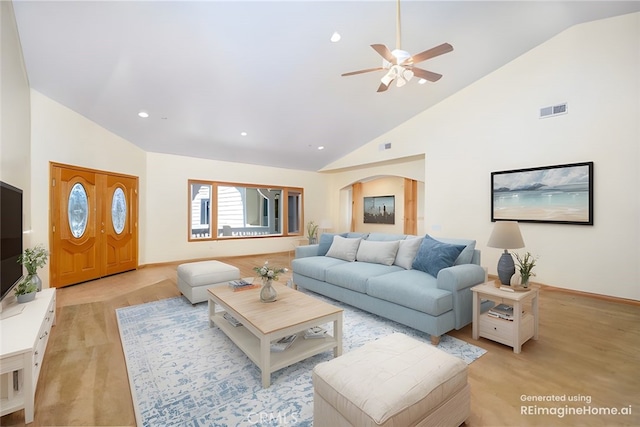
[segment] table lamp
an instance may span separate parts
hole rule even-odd
[[[525,246],[517,221],[496,221],[495,225],[487,245],[488,247],[505,249],[499,260],[497,267],[498,276],[502,284],[506,285],[510,285],[511,278],[515,272],[515,263],[508,249],[517,249]]]

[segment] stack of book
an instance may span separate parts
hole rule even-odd
[[[236,291],[255,288],[259,286],[242,279],[237,279],[239,280],[234,280],[229,282],[229,287]]]
[[[315,326],[315,327],[310,328],[305,331],[304,336],[305,339],[318,339],[325,338],[326,336],[327,330],[319,326]]]
[[[293,343],[297,337],[297,336],[298,335],[294,334],[292,335],[286,336],[276,341],[272,342],[270,347],[272,352],[282,352],[289,348]]]
[[[499,304],[489,310],[488,313],[489,316],[506,320],[513,321],[513,306],[506,304]]]

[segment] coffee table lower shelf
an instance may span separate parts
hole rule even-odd
[[[269,371],[270,373],[291,365],[314,355],[337,348],[338,343],[329,333],[324,339],[304,339],[303,335],[306,328],[292,333],[298,333],[298,337],[289,348],[281,352],[270,352],[270,342],[291,334],[289,333],[274,335],[273,339],[267,340],[269,345],[270,361]],[[260,339],[251,333],[244,325],[235,327],[228,322],[223,316],[224,312],[219,312],[220,314],[213,315],[211,319],[256,365],[261,366],[260,360],[261,352]]]

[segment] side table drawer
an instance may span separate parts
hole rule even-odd
[[[515,346],[514,339],[514,334],[515,322],[496,318],[483,314],[480,318],[479,332],[480,336],[484,337],[503,344],[511,346]],[[534,317],[529,313],[524,313],[520,327],[520,345],[534,336]]]

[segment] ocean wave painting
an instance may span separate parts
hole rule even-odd
[[[492,221],[501,220],[512,220],[524,222],[551,222],[593,225],[593,162],[581,163],[497,172],[492,172]]]

